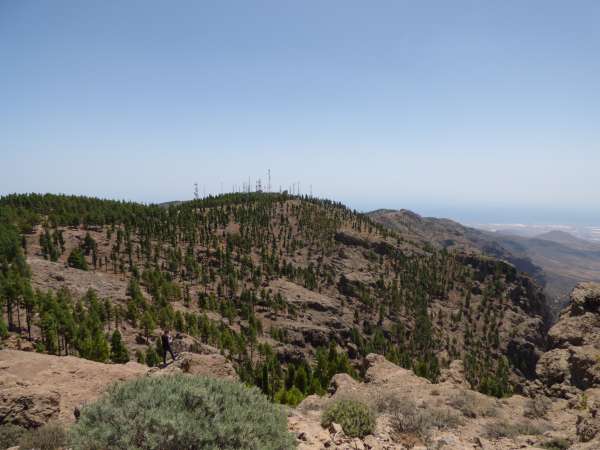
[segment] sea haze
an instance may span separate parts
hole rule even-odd
[[[515,235],[525,237],[536,237],[554,231],[561,231],[581,239],[594,242],[600,242],[600,226],[584,226],[557,224],[543,224],[500,223],[496,224],[466,224],[472,227],[501,234]]]

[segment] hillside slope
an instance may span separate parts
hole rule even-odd
[[[586,281],[600,281],[600,247],[594,243],[577,238],[565,232],[555,231],[531,238],[474,229],[447,219],[425,218],[407,210],[378,210],[367,214],[376,222],[397,231],[412,233],[425,241],[435,242],[440,247],[484,254],[510,262],[519,270],[532,276],[544,289],[554,321],[561,310],[568,302],[569,293],[578,283]]]
[[[6,296],[4,315],[14,339],[31,340],[40,352],[73,354],[100,361],[121,359],[120,340],[124,341],[130,357],[156,365],[160,328],[176,329],[180,348],[199,352],[208,345],[227,356],[235,365],[242,380],[253,383],[277,401],[294,403],[307,394],[321,392],[336,371],[361,376],[360,360],[369,353],[376,352],[435,381],[452,359],[464,359],[467,378],[474,388],[499,396],[511,390],[511,381],[532,377],[544,344],[544,298],[536,284],[502,261],[464,251],[440,249],[413,233],[389,230],[337,203],[317,199],[258,193],[227,195],[163,207],[63,196],[17,195],[0,198],[0,212],[10,236],[26,251],[30,275],[14,248],[2,264],[5,279],[20,287]],[[39,292],[27,290],[28,282]]]
[[[377,210],[367,214],[373,221],[391,229],[404,233],[412,233],[424,242],[429,242],[450,250],[472,253],[482,253],[489,256],[506,261],[512,264],[520,271],[528,274],[532,277],[541,285],[545,284],[543,269],[535,264],[524,252],[512,252],[506,248],[490,233],[468,227],[449,219],[423,217],[411,211],[405,210]]]

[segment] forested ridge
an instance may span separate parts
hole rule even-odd
[[[213,345],[234,363],[242,380],[257,385],[273,400],[294,405],[307,394],[323,392],[333,374],[343,371],[360,378],[362,357],[371,352],[383,354],[390,360],[434,381],[452,359],[463,359],[469,383],[484,393],[503,397],[512,391],[511,378],[530,376],[542,330],[543,299],[537,287],[508,264],[493,259],[448,252],[391,231],[334,201],[259,192],[225,195],[165,206],[61,195],[15,194],[0,198],[0,299],[3,313],[0,322],[0,336],[33,341],[37,351],[63,355],[71,354],[99,361],[125,362],[131,358],[155,366],[160,360],[160,328],[171,328],[189,339],[191,351],[196,346]],[[43,258],[59,270],[80,271],[127,282],[126,294],[121,297],[105,297],[91,288],[82,296],[60,287],[48,290],[29,266]]]

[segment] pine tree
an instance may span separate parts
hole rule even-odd
[[[81,249],[75,247],[71,252],[68,258],[67,262],[69,266],[77,269],[84,270],[88,270],[88,266],[83,253]]]
[[[156,326],[156,324],[152,315],[149,311],[145,311],[142,317],[140,325],[143,328],[146,341],[147,343],[148,341],[150,332],[153,331]]]
[[[300,368],[295,372],[294,381],[294,386],[298,388],[299,391],[303,393],[303,394],[307,392],[308,388],[308,377],[305,369],[304,366],[300,366]]]
[[[115,330],[112,335],[111,340],[111,347],[110,358],[113,362],[118,363],[125,363],[129,361],[129,355],[127,350],[122,341],[121,333],[117,330]]]
[[[154,347],[151,346],[147,349],[145,357],[146,364],[150,367],[154,367],[158,365],[160,360],[159,356]]]
[[[5,339],[8,337],[8,328],[3,318],[3,317],[0,316],[0,340]]]

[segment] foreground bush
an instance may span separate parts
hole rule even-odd
[[[322,418],[322,425],[327,428],[334,422],[342,426],[344,433],[350,437],[363,437],[373,432],[375,427],[375,416],[372,410],[366,404],[353,400],[339,400],[330,404],[323,413]]]
[[[26,432],[21,438],[19,442],[19,446],[21,450],[56,450],[65,446],[67,439],[67,434],[63,426],[57,423],[50,423],[39,428]]]
[[[222,380],[179,375],[141,378],[112,387],[104,397],[83,409],[78,423],[71,428],[71,445],[76,450],[117,449],[177,450],[232,449],[259,450],[286,450],[295,448],[295,439],[287,431],[287,421],[282,411],[255,388],[248,388],[241,384]]]

